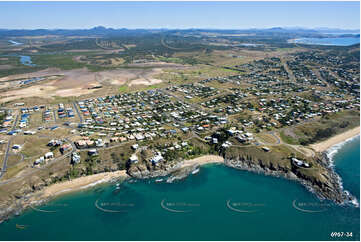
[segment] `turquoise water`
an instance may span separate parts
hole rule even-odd
[[[114,184],[105,185],[62,197],[44,206],[37,208],[43,211],[31,210],[0,225],[1,240],[338,240],[330,237],[331,232],[352,232],[352,238],[342,237],[342,240],[360,240],[359,221],[359,208],[338,206],[326,201],[322,203],[312,194],[299,184],[288,180],[260,175],[228,168],[221,165],[210,165],[201,168],[200,172],[182,181],[171,184],[149,181],[125,182],[118,187]],[[357,138],[343,146],[334,157],[336,169],[342,176],[345,189],[359,197],[359,183],[360,139]],[[24,229],[16,229],[16,224],[25,225]],[[304,211],[297,210],[292,204]]]
[[[360,43],[360,38],[358,37],[341,37],[339,38],[303,38],[294,40],[295,43],[305,44],[324,45],[346,46],[348,46]]]

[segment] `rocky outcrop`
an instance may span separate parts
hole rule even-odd
[[[184,179],[188,176],[194,171],[200,168],[198,164],[194,164],[196,165],[187,166],[179,169],[171,173],[170,177],[167,179],[167,183],[171,183],[175,181]]]
[[[288,164],[267,162],[250,155],[238,155],[224,156],[224,162],[226,166],[238,169],[245,170],[262,174],[275,176],[297,181],[305,186],[309,190],[317,195],[321,199],[328,199],[340,204],[351,202],[355,199],[349,193],[343,190],[341,179],[333,169],[329,160],[326,154],[321,154],[315,158],[315,162],[319,165],[317,172],[313,173],[306,169],[300,169],[294,166]],[[155,167],[145,163],[141,163],[128,167],[127,172],[129,176],[139,179],[143,179],[168,176],[167,182],[172,182],[186,178],[190,173],[199,168],[199,164],[182,167],[182,162],[177,162],[169,163],[165,162]],[[19,214],[31,205],[28,198],[32,196],[35,192],[40,193],[42,188],[55,182],[60,181],[62,177],[58,174],[54,174],[47,179],[42,180],[34,177],[30,186],[24,183],[20,190],[15,193],[13,198],[5,203],[0,205],[0,223],[11,216]],[[40,204],[47,201],[42,200],[32,199],[33,204]],[[104,170],[101,169],[94,172],[99,173]],[[116,167],[110,167],[111,171]]]
[[[139,164],[131,166],[127,171],[128,174],[132,177],[139,179],[144,179],[157,177],[161,177],[170,176],[167,178],[167,182],[170,183],[174,181],[183,179],[187,177],[190,173],[199,167],[197,164],[188,166],[182,167],[182,162],[178,162],[180,163],[171,163],[169,164],[165,163],[161,164],[157,167],[152,166],[148,166],[145,164]]]
[[[342,204],[352,201],[353,197],[348,193],[343,190],[340,177],[336,173],[331,167],[326,155],[322,155],[321,158],[317,158],[316,162],[321,165],[321,168],[316,171],[318,172],[304,172],[306,169],[300,169],[293,166],[291,168],[285,167],[280,167],[271,163],[265,163],[260,160],[247,156],[240,156],[228,158],[225,158],[225,165],[231,167],[238,169],[275,176],[297,181],[303,185],[309,190],[317,195],[321,199],[328,199],[334,201],[335,203]]]

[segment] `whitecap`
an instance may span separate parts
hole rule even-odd
[[[326,154],[329,159],[330,163],[330,166],[334,166],[333,161],[334,156],[335,156],[342,147],[346,144],[354,140],[355,139],[360,137],[360,135],[356,135],[356,136],[349,138],[344,141],[333,146],[326,150]]]
[[[356,136],[349,138],[342,142],[331,147],[325,152],[329,160],[329,164],[332,169],[334,168],[334,157],[344,145],[358,138],[360,138],[360,135],[356,135]],[[350,203],[356,207],[359,207],[359,203],[356,197],[353,196],[349,191],[345,190],[344,189],[342,179],[338,174],[338,182],[341,189],[342,190],[343,190],[350,199],[351,200],[347,203]]]

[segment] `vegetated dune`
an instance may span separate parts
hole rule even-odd
[[[341,143],[348,139],[349,139],[358,135],[360,135],[360,126],[356,127],[340,134],[332,137],[324,141],[314,144],[310,145],[314,150],[318,152],[322,152],[337,144]]]

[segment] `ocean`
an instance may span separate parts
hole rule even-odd
[[[215,164],[203,166],[197,174],[192,174],[184,180],[170,184],[153,180],[139,181],[129,181],[118,184],[105,184],[86,190],[63,196],[43,206],[28,210],[19,216],[0,224],[0,240],[360,240],[360,211],[358,207],[336,205],[329,201],[321,201],[298,183],[284,179],[247,172]],[[360,197],[360,138],[358,137],[330,150],[336,171],[341,175],[344,188],[357,197],[358,201]]]
[[[304,38],[296,39],[295,38],[294,43],[304,44],[321,45],[325,45],[344,46],[348,46],[360,43],[360,37],[337,37],[333,38]]]

